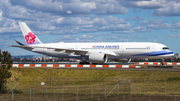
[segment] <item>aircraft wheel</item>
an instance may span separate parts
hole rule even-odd
[[[88,62],[81,62],[78,64],[91,64]]]
[[[162,67],[164,65],[163,62],[164,64],[164,59],[161,59],[161,63]]]

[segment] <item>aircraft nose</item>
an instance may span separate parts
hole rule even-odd
[[[174,53],[170,50],[168,53],[169,55],[174,56]]]
[[[174,56],[174,54],[171,55]]]

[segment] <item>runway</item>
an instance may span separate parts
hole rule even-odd
[[[61,68],[51,67],[54,69],[70,69],[85,70],[113,70],[128,71],[157,71],[172,72],[180,72],[180,67],[178,68],[137,68],[139,69],[133,68],[90,68],[78,67],[74,68],[68,67],[59,67]],[[18,67],[21,68],[48,68],[46,67]]]
[[[162,66],[158,65],[142,65],[142,64],[138,66],[132,64],[128,65],[127,64],[125,65],[116,65],[111,64],[107,65],[108,64],[104,65],[87,65],[71,64],[12,64],[12,67],[21,68],[45,68],[62,69],[74,69],[81,70],[79,69],[90,70],[113,70],[130,71],[157,71],[174,72],[180,72],[180,66],[176,65],[177,66],[171,65],[166,65]]]

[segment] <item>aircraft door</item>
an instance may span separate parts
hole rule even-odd
[[[122,44],[120,50],[122,52],[124,52],[125,48],[124,44],[123,46]]]
[[[151,51],[156,51],[156,46],[154,45],[151,46]]]
[[[46,52],[47,52],[47,48],[43,48],[43,51]]]
[[[76,44],[75,49],[80,49],[79,45],[77,45]]]

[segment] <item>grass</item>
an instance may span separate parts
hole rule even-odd
[[[180,80],[180,73],[178,72],[171,72],[153,71],[124,71],[106,70],[83,70],[65,69],[61,69],[43,68],[12,68],[11,71],[13,75],[12,75],[11,79],[17,79],[15,80],[22,78],[44,78],[51,77],[68,78],[80,78],[83,80],[101,79],[106,78],[111,78],[115,79],[122,78],[132,79],[133,80],[140,81],[144,79],[148,80],[149,81],[155,81],[167,79],[168,80]]]
[[[157,71],[127,71],[105,70],[84,70],[66,69],[62,69],[42,68],[11,68],[12,76],[8,81],[8,85],[9,89],[11,88],[19,82],[21,83],[15,89],[19,89],[23,92],[23,96],[24,95],[30,96],[29,95],[30,88],[31,90],[36,92],[36,97],[38,93],[41,97],[47,91],[44,89],[48,88],[48,93],[56,92],[57,93],[61,94],[62,90],[62,86],[65,94],[74,94],[73,96],[76,94],[77,90],[77,85],[79,88],[79,94],[86,94],[90,99],[91,91],[91,86],[93,86],[93,91],[95,95],[99,94],[103,95],[104,93],[104,88],[105,88],[104,84],[106,84],[106,94],[108,94],[114,87],[117,83],[116,81],[121,81],[119,85],[119,94],[123,94],[125,93],[129,94],[130,85],[127,83],[123,84],[123,82],[129,82],[128,80],[132,81],[131,85],[132,91],[132,95],[176,95],[180,94],[180,72]],[[111,95],[117,95],[118,92],[116,87],[113,91]],[[40,82],[45,82],[45,86],[39,85],[42,83]]]
[[[144,80],[150,82],[164,82],[165,79],[168,82],[175,82],[180,81],[180,72],[175,72],[157,71],[124,71],[106,70],[83,70],[65,69],[61,69],[43,68],[11,68],[12,76],[9,80],[10,81],[20,81],[24,80],[26,81],[34,79],[40,80],[44,79],[51,78],[55,80],[60,78],[63,79],[72,79],[69,81],[96,81],[100,80],[100,82],[104,81],[104,79],[107,80],[119,80],[123,79],[130,80],[134,82],[144,82]],[[74,84],[79,84],[79,82],[78,82]],[[82,85],[84,84],[83,82]]]

